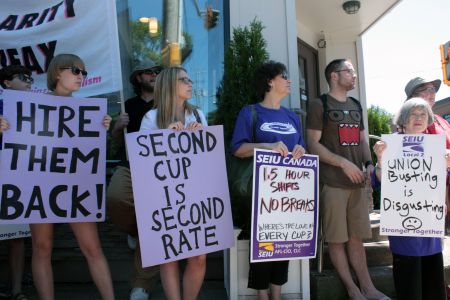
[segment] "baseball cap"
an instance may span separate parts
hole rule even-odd
[[[441,84],[441,80],[440,79],[430,80],[425,79],[421,77],[415,77],[408,82],[404,89],[407,97],[407,99],[411,98],[415,90],[420,86],[428,83],[432,83],[437,92],[439,89]]]

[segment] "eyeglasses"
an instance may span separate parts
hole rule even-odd
[[[414,92],[414,94],[426,93],[429,94],[436,93],[437,91],[435,87],[429,87],[425,88],[419,89]]]
[[[13,76],[13,77],[17,78],[23,82],[32,84],[34,83],[34,79],[30,76],[27,74],[20,73]]]
[[[427,113],[411,113],[408,117],[411,119],[419,120],[423,119],[427,119],[428,116]]]
[[[288,80],[289,78],[287,73],[285,72],[284,72],[280,74],[281,78],[285,79],[283,80]]]
[[[88,74],[88,72],[77,67],[73,66],[71,67],[65,67],[59,68],[62,70],[67,69],[71,70],[72,74],[76,76],[77,76],[81,73],[84,79],[85,78],[86,78]]]
[[[190,84],[191,84],[192,86],[193,82],[190,78],[186,77],[180,77],[182,78],[178,78],[178,80],[183,82],[183,83],[187,85]]]
[[[159,69],[149,69],[145,70],[141,73],[143,74],[155,76],[156,76],[162,71]]]
[[[352,69],[341,69],[343,70],[338,70],[334,72],[340,72],[345,71],[347,72],[352,76],[356,75],[356,71]]]

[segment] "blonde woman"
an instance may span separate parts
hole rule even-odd
[[[90,222],[85,222],[81,223],[70,223],[70,226],[77,240],[79,246],[87,261],[91,275],[101,295],[102,299],[109,300],[114,299],[114,295],[111,277],[108,264],[102,250],[97,230],[96,223]],[[55,300],[54,291],[53,275],[51,263],[51,259],[53,244],[53,232],[54,224],[30,224],[32,235],[32,270],[34,283],[41,300]],[[48,68],[47,81],[48,88],[52,95],[71,97],[72,93],[80,89],[82,81],[87,75],[84,62],[78,56],[70,54],[61,54],[54,57],[50,63]],[[101,121],[105,128],[108,129],[112,118],[106,115]]]
[[[188,103],[187,100],[191,98],[192,94],[192,82],[184,68],[178,67],[170,67],[162,71],[156,79],[154,94],[155,98],[155,109],[149,111],[144,117],[141,124],[141,130],[146,129],[157,129],[192,130],[207,126],[207,122],[203,113]],[[187,258],[187,264],[183,276],[182,287],[182,291],[180,290],[179,269],[178,261],[171,262],[160,265],[160,273],[165,295],[168,300],[192,300],[196,299],[198,295],[203,282],[206,268],[206,254]]]

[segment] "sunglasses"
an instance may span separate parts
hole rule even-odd
[[[187,85],[190,84],[191,84],[192,86],[193,82],[190,78],[186,77],[180,77],[182,78],[178,78],[178,80],[183,82],[183,83]]]
[[[19,73],[21,74],[17,74],[12,77],[17,78],[23,82],[32,84],[34,83],[34,79],[30,76],[27,74]]]
[[[62,70],[67,69],[71,70],[72,74],[76,76],[77,76],[81,73],[84,79],[85,78],[86,78],[88,74],[88,72],[77,67],[73,66],[71,67],[65,67],[59,68]]]
[[[287,73],[283,72],[282,74],[279,75],[285,80],[288,80],[289,78]]]
[[[149,70],[145,70],[141,73],[144,74],[149,75],[156,76],[162,71],[158,69],[147,69]]]

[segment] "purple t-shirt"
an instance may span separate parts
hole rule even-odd
[[[443,251],[441,238],[419,237],[393,236],[388,236],[390,245],[390,248],[393,253],[405,256],[426,256],[433,255],[439,253]],[[381,185],[381,183],[376,176],[376,172],[373,172],[371,180],[373,188],[379,188]]]
[[[252,111],[250,106],[246,106],[242,108],[237,118],[232,140],[231,145],[231,150],[233,154],[243,143],[273,143],[282,141],[291,152],[296,144],[306,147],[302,135],[302,128],[300,120],[296,114],[284,107],[280,107],[279,109],[271,109],[263,107],[259,104],[255,104],[256,117],[255,140],[252,139],[253,133],[253,120]]]

